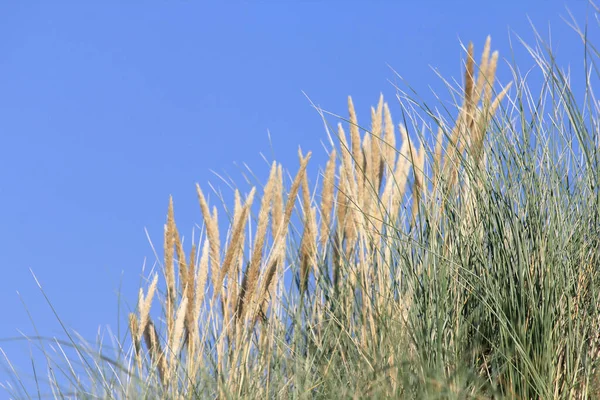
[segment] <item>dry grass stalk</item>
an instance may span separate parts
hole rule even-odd
[[[387,103],[384,103],[384,133],[384,163],[387,177],[389,177],[393,172],[395,162],[396,152],[396,141],[395,130],[391,114]]]
[[[139,298],[139,302],[138,304],[140,317],[139,321],[138,330],[134,333],[140,341],[146,326],[146,325],[149,320],[149,314],[151,307],[152,301],[156,290],[158,279],[158,275],[155,275],[148,289],[147,295],[144,297],[142,289],[140,287]]]
[[[363,154],[361,150],[361,140],[357,118],[352,99],[349,95],[348,100],[348,105],[350,120],[351,149],[347,147],[347,145],[342,144],[342,154],[346,151],[351,151],[351,159],[353,159],[356,167],[356,181],[359,188],[363,187],[364,183],[364,177],[365,171],[362,167],[363,163]],[[350,169],[353,163],[348,163],[344,158],[345,166],[348,170],[347,173],[352,173],[352,169]],[[358,204],[362,204],[362,198],[358,198]],[[360,192],[358,194],[360,197]]]
[[[228,273],[230,268],[237,256],[240,249],[239,243],[244,237],[244,231],[256,191],[253,187],[243,207],[239,213],[234,216],[234,224],[231,238],[223,262],[217,282],[217,286],[213,298],[215,298],[222,288],[223,282]]]
[[[167,219],[167,222],[164,229],[164,260],[165,278],[167,287],[166,302],[166,313],[167,331],[169,335],[172,331],[174,322],[174,315],[173,317],[176,293],[175,288],[174,253],[175,229],[173,200],[170,196]]]
[[[383,207],[388,213],[388,220],[391,225],[394,226],[398,215],[400,205],[405,193],[405,189],[408,178],[408,172],[410,167],[409,152],[409,143],[408,134],[403,126],[399,125],[400,136],[402,143],[394,171],[393,175],[387,180],[382,197],[383,203]]]
[[[273,242],[272,250],[266,262],[268,267],[265,275],[266,279],[263,279],[263,283],[257,297],[256,302],[259,306],[258,311],[266,309],[265,301],[268,301],[274,297],[275,288],[278,282],[278,271],[285,252],[285,242],[290,222],[296,199],[301,183],[306,172],[307,166],[312,154],[309,151],[304,158],[301,158],[299,170],[295,177],[289,192],[283,220],[282,227],[275,235]],[[252,318],[255,319],[256,315],[255,313]]]
[[[150,354],[151,359],[154,365],[156,365],[158,370],[160,380],[164,387],[168,388],[167,370],[167,366],[164,354],[158,338],[157,332],[153,322],[149,320],[144,331],[144,340]]]
[[[220,274],[219,269],[221,264],[220,255],[220,242],[217,216],[215,207],[214,212],[214,217],[210,212],[206,199],[199,185],[196,185],[198,198],[203,216],[209,242],[210,246],[211,276],[214,288],[218,288],[217,282]]]
[[[331,225],[332,225],[331,214],[333,207],[334,198],[335,176],[336,150],[332,149],[329,159],[326,165],[323,181],[322,191],[321,208],[320,206],[321,218],[319,240],[321,247],[324,247],[328,240],[330,235]]]
[[[250,263],[244,274],[242,285],[238,298],[238,304],[236,314],[241,321],[243,318],[249,301],[253,298],[258,281],[263,254],[263,249],[265,241],[269,219],[272,192],[271,188],[274,183],[277,168],[275,163],[273,163],[267,183],[265,187],[258,218],[258,223]]]
[[[168,345],[169,353],[169,357],[167,373],[166,375],[169,382],[172,381],[175,370],[178,366],[180,361],[175,358],[180,354],[180,352],[185,325],[185,315],[186,317],[188,299],[184,296],[181,301],[177,311],[173,334],[169,339]]]
[[[305,173],[302,180],[302,195],[304,215],[304,229],[300,247],[300,289],[301,293],[304,293],[306,289],[310,271],[310,265],[315,266],[316,240],[316,234],[313,219],[313,211],[311,205],[310,192],[307,175]],[[303,158],[301,151],[299,151],[299,156],[301,162]]]
[[[279,231],[282,227],[284,219],[284,211],[283,188],[283,176],[282,167],[280,164],[277,169],[276,181],[272,187],[273,191],[272,198],[272,207],[271,211],[272,217],[272,231],[274,234]]]
[[[142,370],[141,342],[141,338],[137,334],[139,325],[138,320],[135,313],[130,313],[128,317],[128,321],[129,329],[132,335],[133,348],[134,352],[134,356],[139,375],[140,374],[141,376]]]
[[[382,135],[383,101],[383,94],[380,94],[380,98],[378,104],[377,109],[371,108],[371,117],[372,121],[371,130],[371,161],[372,167],[371,171],[372,175],[370,177],[373,195],[377,196],[379,192],[382,179],[383,168]]]
[[[189,300],[187,305],[186,320],[186,336],[185,341],[189,346],[193,346],[196,340],[198,330],[198,326],[194,324],[195,316],[197,312],[195,308],[195,292],[196,288],[195,277],[195,260],[196,248],[195,244],[192,244],[189,260],[188,275],[186,282],[186,288],[185,293]]]

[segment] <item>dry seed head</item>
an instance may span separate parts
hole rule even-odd
[[[330,234],[332,221],[331,220],[331,212],[333,208],[335,177],[336,155],[335,148],[330,152],[330,156],[326,166],[323,182],[322,192],[321,209],[320,243],[322,247],[327,241]]]
[[[175,226],[174,235],[175,249],[177,257],[177,262],[180,278],[180,287],[184,292],[187,285],[188,272],[187,271],[186,257],[180,237],[179,232]]]
[[[300,286],[302,294],[305,291],[309,273],[309,264],[311,264],[313,260],[313,255],[315,248],[316,237],[313,224],[312,211],[310,199],[310,193],[307,176],[305,173],[302,180],[303,204],[304,214],[304,229],[300,247]],[[299,156],[301,162],[302,160],[302,154],[299,150]]]
[[[193,243],[190,253],[190,259],[188,271],[188,276],[186,282],[186,290],[185,292],[188,299],[187,307],[186,320],[185,319],[187,334],[186,340],[188,344],[194,341],[197,330],[197,325],[194,324],[197,311],[195,308],[196,303],[195,300],[195,292],[196,288],[195,279],[195,259],[196,247]]]
[[[486,79],[487,81],[485,86],[484,95],[484,108],[489,106],[491,103],[492,93],[493,87],[495,80],[495,76],[499,54],[497,51],[494,51],[489,62],[489,65],[486,71]]]
[[[148,349],[152,360],[158,368],[159,376],[164,388],[168,386],[166,361],[164,357],[164,354],[159,341],[155,326],[151,320],[149,320],[144,331],[144,339],[146,346]]]
[[[361,140],[357,118],[354,106],[350,95],[348,98],[348,104],[350,120],[351,149],[346,144],[342,144],[342,154],[347,151],[351,151],[351,158],[354,162],[356,166],[356,179],[358,187],[363,187],[364,171],[362,168],[363,160],[363,155],[361,149]],[[345,167],[348,173],[352,173],[352,163],[347,163]],[[359,199],[359,204],[361,204],[363,200]],[[344,159],[343,157],[344,162],[348,162]]]
[[[488,36],[485,43],[479,67],[478,77],[475,92],[475,96],[474,103],[476,104],[480,99],[486,82],[489,63],[489,56],[491,45],[491,38],[492,37]]]
[[[270,205],[272,192],[271,188],[274,183],[276,172],[276,164],[273,163],[268,181],[265,187],[258,218],[258,223],[250,262],[244,274],[242,285],[238,298],[238,316],[242,318],[248,305],[247,303],[253,298],[259,277],[260,267],[263,255],[263,249],[265,241],[269,219]]]
[[[279,231],[282,227],[284,216],[283,185],[283,176],[282,167],[280,164],[277,168],[276,180],[272,187],[273,191],[272,198],[272,231],[274,235]]]
[[[371,156],[372,172],[371,181],[376,193],[379,192],[383,170],[382,157],[382,133],[383,103],[383,95],[380,94],[379,102],[376,110],[372,108],[372,115],[371,113],[372,121]]]
[[[384,138],[385,144],[383,145],[385,150],[383,153],[385,158],[384,162],[386,166],[386,170],[390,173],[393,171],[395,158],[396,154],[396,141],[394,127],[391,114],[387,103],[384,103],[384,128],[385,134]]]
[[[194,299],[195,299],[195,304],[194,309],[195,309],[193,325],[197,327],[199,322],[200,311],[202,308],[202,304],[204,300],[208,276],[209,252],[209,241],[205,240],[203,245],[198,267],[196,273],[196,283]]]
[[[202,191],[198,183],[196,186],[200,207],[202,212],[210,246],[210,250],[211,272],[213,284],[216,289],[216,285],[219,275],[219,269],[221,264],[220,259],[220,243],[218,227],[218,221],[211,215],[208,204]],[[215,215],[216,218],[216,208],[215,211],[214,209]]]
[[[467,110],[470,110],[474,101],[473,94],[474,96],[474,68],[473,47],[473,43],[471,42],[468,47],[467,64],[466,62],[465,79],[464,103]]]
[[[140,289],[140,297],[139,308],[140,318],[138,326],[138,330],[136,333],[137,337],[141,339],[147,323],[149,320],[149,314],[151,307],[152,302],[156,289],[158,281],[158,276],[156,273],[148,289],[147,295],[144,298],[142,289]]]
[[[173,311],[175,300],[175,282],[174,259],[174,234],[175,230],[174,211],[172,195],[169,200],[169,205],[168,209],[167,222],[164,229],[164,260],[165,278],[167,287],[166,304],[166,311],[167,329],[169,333],[172,330],[174,321],[173,315]]]
[[[135,313],[130,313],[128,317],[129,329],[131,333],[132,337],[132,341],[134,346],[134,354],[138,370],[141,374],[142,369],[141,348],[141,338],[138,334],[138,328],[139,324]]]
[[[168,366],[168,371],[167,375],[170,379],[179,361],[176,362],[176,358],[179,354],[182,341],[185,323],[185,318],[187,307],[188,300],[186,296],[184,296],[181,301],[180,305],[177,311],[173,334],[170,338],[169,343],[170,354]]]
[[[239,245],[244,236],[244,230],[256,190],[253,187],[244,206],[239,214],[237,219],[234,224],[233,231],[229,245],[227,249],[217,284],[218,291],[220,291],[222,287],[224,279],[228,273],[231,266],[236,258],[240,247]],[[215,290],[215,298],[217,294],[217,290]]]

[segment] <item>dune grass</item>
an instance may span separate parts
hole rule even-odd
[[[164,233],[164,257],[159,271],[153,272],[140,292],[136,310],[129,315],[129,335],[116,339],[113,349],[95,348],[72,336],[55,347],[76,349],[62,367],[48,355],[49,373],[38,372],[35,382],[48,378],[53,397],[62,398],[513,398],[592,398],[600,396],[600,374],[597,369],[600,351],[600,218],[598,108],[591,83],[598,75],[598,51],[579,30],[586,51],[587,84],[582,102],[577,100],[567,77],[541,39],[530,50],[543,84],[539,94],[531,93],[527,80],[513,65],[512,82],[501,86],[495,79],[497,68],[504,68],[489,39],[477,61],[471,44],[467,49],[462,89],[448,83],[449,90],[460,99],[455,108],[438,112],[400,92],[400,124],[392,122],[393,107],[381,98],[372,110],[369,126],[362,125],[349,97],[347,118],[321,112],[333,145],[321,174],[312,181],[306,172],[312,154],[299,151],[299,168],[287,178],[282,164],[273,161],[267,183],[244,194],[236,190],[233,206],[222,204],[226,219],[200,186],[196,188],[204,225],[203,235],[186,250],[177,227],[173,199],[169,203]],[[36,388],[15,375],[13,382],[4,384],[14,398],[38,397]]]

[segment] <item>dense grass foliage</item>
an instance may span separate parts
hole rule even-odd
[[[312,179],[305,173],[311,154],[299,153],[300,167],[287,183],[282,165],[274,161],[267,184],[244,195],[236,190],[234,206],[222,204],[229,218],[223,218],[199,185],[197,191],[204,224],[203,236],[186,251],[175,221],[175,208],[170,201],[164,235],[164,260],[140,291],[137,310],[129,315],[129,336],[110,349],[88,347],[71,336],[66,344],[76,355],[64,368],[48,355],[50,385],[55,397],[109,398],[592,398],[600,396],[600,275],[599,107],[590,83],[598,77],[596,48],[580,33],[586,50],[587,83],[582,101],[575,96],[565,75],[541,40],[531,51],[543,89],[533,94],[515,66],[511,85],[495,83],[498,53],[491,53],[489,38],[477,63],[471,46],[467,49],[463,89],[448,88],[462,97],[456,109],[438,113],[400,93],[402,124],[394,125],[389,105],[380,97],[367,127],[360,124],[350,98],[348,119],[319,111],[328,124],[338,118],[338,127],[328,125],[333,147],[321,175]],[[7,387],[15,397],[35,397],[36,389],[17,376]]]

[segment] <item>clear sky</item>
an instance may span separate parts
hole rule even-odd
[[[208,181],[232,194],[211,170],[244,183],[241,171],[245,162],[262,180],[269,170],[260,153],[295,172],[298,146],[313,151],[311,182],[319,165],[324,165],[326,136],[321,119],[302,92],[323,108],[346,116],[346,96],[352,95],[363,122],[382,91],[397,119],[399,109],[392,84],[396,79],[391,67],[404,77],[426,100],[431,87],[447,95],[431,67],[436,67],[444,77],[461,80],[461,42],[474,41],[478,55],[488,34],[502,57],[512,58],[508,37],[512,30],[531,42],[533,37],[528,17],[545,37],[551,25],[553,45],[558,54],[579,70],[583,55],[578,38],[560,17],[568,18],[567,5],[582,25],[585,21],[587,4],[584,0],[415,1],[349,1],[161,2],[146,1],[46,2],[4,1],[0,7],[0,249],[2,255],[0,285],[0,344],[17,366],[28,369],[29,351],[25,343],[5,339],[34,332],[17,290],[25,302],[41,335],[65,337],[44,300],[29,270],[34,271],[64,322],[92,341],[100,327],[110,326],[116,331],[119,287],[124,312],[135,305],[144,259],[149,269],[155,260],[144,229],[160,250],[169,195],[174,195],[176,219],[186,237],[201,219],[195,191],[196,181],[209,192]],[[512,35],[517,64],[525,70],[534,64]],[[501,83],[506,83],[511,75],[504,61],[498,66]],[[0,382],[8,378],[0,368]],[[211,204],[220,204],[213,194]]]

